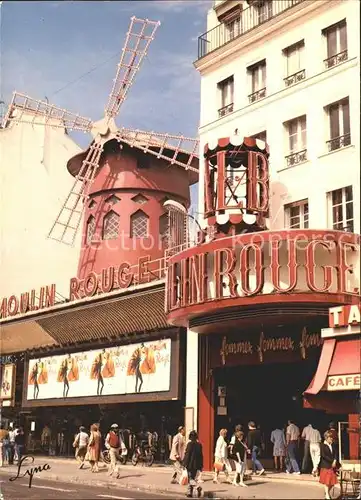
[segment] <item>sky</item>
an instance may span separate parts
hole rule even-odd
[[[206,12],[213,4],[212,0],[202,0],[86,1],[53,1],[25,2],[8,0],[1,3],[1,34],[0,99],[8,104],[14,90],[38,99],[48,98],[51,103],[95,120],[102,119],[131,17],[146,18],[161,22],[147,55],[116,121],[119,126],[179,134],[195,138],[198,133],[200,106],[200,76],[192,64],[197,58],[197,37],[206,31]],[[78,134],[73,136],[78,144],[84,148],[90,143],[90,135]],[[192,198],[196,195],[192,189]]]

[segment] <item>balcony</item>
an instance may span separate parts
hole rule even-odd
[[[334,138],[326,142],[328,146],[328,151],[331,152],[342,148],[350,145],[351,143],[351,134],[345,134],[345,135]]]
[[[219,118],[221,118],[233,112],[233,103],[231,103],[223,107],[218,110],[218,114]]]
[[[297,152],[291,154],[285,157],[287,165],[287,167],[291,167],[304,162],[307,160],[307,151],[305,148],[304,150]]]
[[[347,60],[348,58],[348,53],[347,49],[329,58],[324,60],[324,62],[326,69],[328,69],[341,63]]]
[[[306,74],[304,69],[299,71],[298,72],[284,78],[285,86],[288,87],[297,83],[305,79]]]
[[[218,49],[233,40],[238,38],[295,6],[306,0],[278,0],[274,2],[268,1],[262,4],[252,5],[241,11],[239,18],[231,23],[222,23],[198,37],[198,59],[199,59]]]
[[[249,102],[251,104],[257,101],[266,97],[266,88],[263,88],[253,93],[248,96]]]

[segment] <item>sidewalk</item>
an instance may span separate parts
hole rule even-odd
[[[43,480],[54,480],[67,483],[74,483],[107,488],[116,487],[162,494],[169,498],[184,497],[187,488],[183,486],[170,484],[171,470],[168,466],[154,466],[149,468],[140,464],[135,467],[131,465],[120,466],[120,478],[117,480],[107,475],[107,469],[102,466],[98,474],[91,473],[88,464],[80,471],[74,459],[59,459],[47,457],[35,457],[33,467],[49,464],[52,468],[34,476],[34,485],[38,476]],[[211,473],[203,473],[204,484],[202,484],[206,498],[216,498],[239,499],[245,498],[262,499],[319,499],[323,498],[323,489],[314,478],[310,479],[310,476],[289,476],[285,474],[274,474],[270,473],[260,477],[255,477],[247,482],[248,488],[235,487],[225,483],[213,485]],[[17,475],[17,465],[0,468],[0,475]]]

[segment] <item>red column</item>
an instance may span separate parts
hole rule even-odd
[[[214,379],[211,374],[202,384],[199,389],[198,396],[198,406],[199,412],[198,419],[199,439],[203,446],[204,466],[204,471],[209,471],[213,470],[214,438],[214,408],[213,399]]]
[[[349,436],[350,458],[352,460],[357,460],[360,458],[359,451],[360,429],[360,414],[349,414],[348,418],[349,428]]]

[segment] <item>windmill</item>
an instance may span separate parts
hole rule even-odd
[[[34,99],[18,92],[14,93],[3,122],[4,128],[10,123],[28,123],[86,132],[90,133],[93,139],[79,168],[75,175],[74,183],[56,219],[49,232],[48,237],[73,246],[80,225],[89,194],[89,190],[99,170],[99,162],[106,143],[112,140],[116,139],[120,145],[125,144],[131,147],[182,168],[193,172],[193,176],[197,174],[198,170],[197,154],[199,143],[198,139],[164,133],[150,132],[118,127],[115,120],[133,84],[160,23],[146,19],[139,19],[133,16],[131,20],[113,84],[105,110],[105,116],[97,122],[43,101]]]

